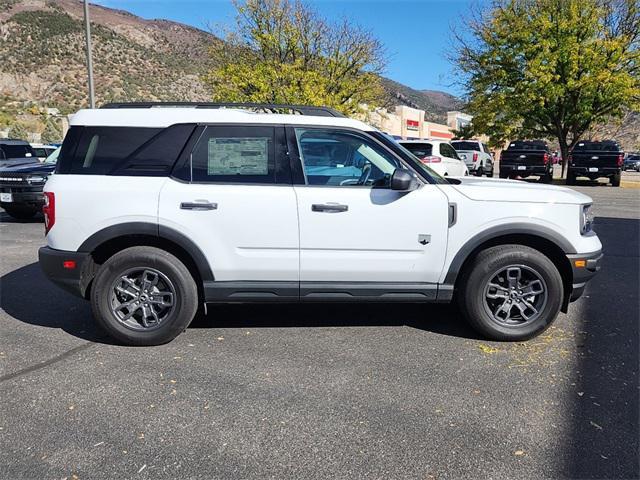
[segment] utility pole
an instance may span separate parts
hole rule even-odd
[[[89,100],[90,108],[95,108],[94,81],[93,76],[92,54],[90,26],[89,13],[88,0],[84,0],[84,12],[85,28],[86,50],[88,74]]]

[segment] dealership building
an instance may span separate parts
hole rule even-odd
[[[472,116],[456,111],[447,112],[447,125],[426,121],[425,118],[425,111],[407,106],[397,106],[391,111],[384,109],[378,109],[368,112],[366,116],[366,120],[384,132],[393,136],[397,139],[403,139],[407,140],[416,139],[434,138],[446,140],[450,140],[454,137],[453,131],[471,123]]]

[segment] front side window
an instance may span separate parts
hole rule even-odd
[[[276,183],[275,152],[275,127],[263,126],[208,126],[203,132],[192,153],[192,178],[193,182],[252,183]]]
[[[295,132],[299,154],[303,165],[307,185],[387,187],[394,171],[402,165],[389,153],[372,141],[360,135],[344,130],[295,128]]]

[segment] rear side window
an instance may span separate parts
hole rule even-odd
[[[423,158],[427,156],[431,156],[433,148],[432,144],[428,143],[402,143],[403,147],[408,150],[414,155],[419,158]]]
[[[192,181],[196,182],[217,183],[258,183],[270,184],[277,183],[275,154],[275,128],[270,126],[207,126],[201,135],[191,155],[191,163]]]
[[[460,160],[456,152],[451,145],[445,143],[441,143],[439,147],[440,154],[445,157],[451,158]]]
[[[105,175],[131,175],[158,176],[167,175],[194,129],[194,125],[176,125],[166,128],[118,127],[72,127],[65,138],[58,160],[57,173]]]
[[[473,150],[480,151],[479,143],[477,142],[463,141],[455,141],[451,142],[451,144],[456,151],[462,151]]]

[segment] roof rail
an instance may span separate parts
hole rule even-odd
[[[313,106],[282,104],[254,103],[220,103],[198,102],[130,102],[126,103],[108,103],[99,108],[106,109],[135,108],[159,108],[166,107],[170,108],[191,107],[201,109],[222,109],[226,108],[241,109],[248,109],[270,114],[285,113],[291,113],[301,115],[328,116],[329,117],[346,117],[343,114],[331,108],[322,106]]]

